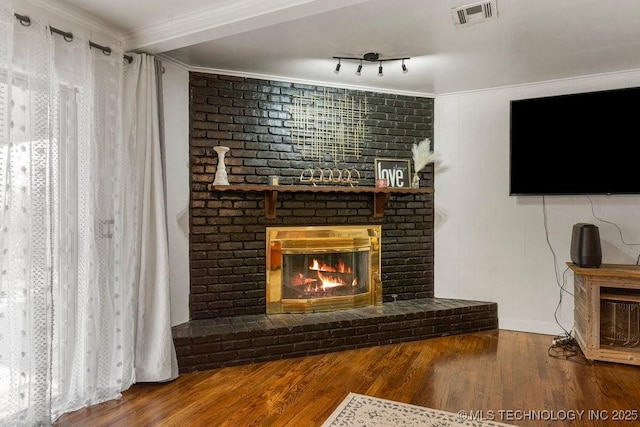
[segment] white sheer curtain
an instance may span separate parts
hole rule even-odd
[[[63,413],[114,398],[136,381],[167,381],[177,375],[169,318],[168,259],[159,139],[160,131],[154,99],[155,74],[147,71],[151,58],[135,54],[132,65],[123,60],[123,52],[113,49],[111,56],[89,47],[89,41],[77,37],[71,42],[50,33],[47,24],[33,19],[28,27],[16,20],[10,1],[0,0],[0,425],[48,425]]]

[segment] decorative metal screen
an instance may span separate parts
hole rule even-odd
[[[325,92],[321,95],[300,96],[295,98],[291,111],[293,120],[292,137],[292,142],[297,145],[304,159],[319,162],[337,162],[346,160],[347,155],[359,160],[367,134],[367,130],[365,124],[368,112],[366,95],[362,100],[348,95],[346,89],[344,94],[340,96]]]

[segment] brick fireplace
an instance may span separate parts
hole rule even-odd
[[[225,159],[230,184],[267,185],[269,175],[280,176],[280,185],[296,184],[302,170],[310,167],[290,141],[291,122],[290,107],[295,96],[317,92],[345,93],[343,89],[202,73],[190,73],[190,110],[191,120],[190,153],[191,182],[190,197],[190,322],[174,327],[174,338],[181,371],[186,372],[228,365],[295,356],[493,328],[497,327],[497,306],[493,303],[434,299],[433,264],[433,232],[434,206],[432,194],[395,194],[389,201],[381,218],[372,216],[374,202],[368,193],[280,192],[277,201],[277,215],[272,220],[265,217],[265,194],[254,191],[210,191],[217,163],[215,145],[230,147]],[[369,225],[379,226],[381,230],[380,276],[382,281],[381,305],[324,313],[267,315],[266,275],[267,271],[266,231],[268,227]],[[411,145],[428,137],[433,140],[433,99],[420,97],[348,90],[349,96],[366,97],[370,111],[367,126],[371,135],[359,160],[345,163],[341,167],[361,171],[360,186],[374,186],[374,158],[411,159]],[[420,174],[421,186],[433,186],[433,169],[429,167]]]

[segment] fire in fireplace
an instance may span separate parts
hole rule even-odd
[[[326,226],[304,227],[267,227],[267,313],[298,313],[344,309],[370,305],[381,305],[382,299],[380,272],[380,226]]]
[[[320,298],[360,294],[368,291],[369,251],[362,251],[329,253],[323,254],[283,254],[282,297],[286,299],[297,298]]]

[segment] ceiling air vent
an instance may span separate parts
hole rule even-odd
[[[497,9],[496,0],[491,0],[487,1],[483,1],[462,6],[457,7],[452,9],[452,16],[455,24],[471,24],[480,22],[497,17]]]

